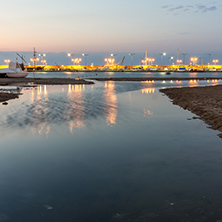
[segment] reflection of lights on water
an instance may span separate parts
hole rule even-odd
[[[192,80],[190,80],[189,83],[191,87],[195,87],[198,86],[198,83],[196,79]]]
[[[70,106],[69,107],[68,105],[69,109],[67,109],[67,117],[69,126],[69,130],[71,134],[73,133],[74,129],[79,129],[84,127],[84,117],[83,115],[84,105],[82,97],[82,92],[84,89],[85,88],[81,85],[73,85],[69,84],[68,87],[68,97],[70,101],[69,102]],[[76,114],[72,111],[76,109],[77,110],[79,111]],[[73,96],[74,94],[74,98]]]
[[[40,85],[41,86],[37,87],[37,94],[40,95],[43,93],[43,94],[47,95],[47,87],[45,84],[44,86]]]
[[[153,94],[155,92],[155,88],[145,88],[147,89],[143,89],[140,91],[144,94]]]
[[[69,94],[71,92],[80,92],[85,88],[81,85],[73,85],[69,84],[68,86],[68,90]]]
[[[153,115],[153,112],[149,110],[144,109],[144,118],[148,118]]]
[[[153,80],[148,80],[144,81],[141,81],[141,83],[155,83],[155,81]]]
[[[69,121],[69,130],[71,134],[73,133],[73,129],[79,129],[84,127],[84,123],[83,120],[77,120],[73,121]]]
[[[107,105],[107,112],[106,119],[107,125],[112,127],[115,123],[116,125],[117,111],[117,98],[115,90],[115,82],[113,81],[106,81],[104,86],[105,88],[105,92],[107,93],[104,93],[105,97],[105,101]]]
[[[105,84],[105,88],[114,88],[115,86],[115,82],[113,81],[106,81]]]

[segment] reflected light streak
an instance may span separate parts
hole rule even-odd
[[[155,88],[145,88],[147,89],[143,89],[140,91],[144,94],[154,94],[155,92]]]
[[[67,117],[69,126],[69,130],[72,135],[74,131],[74,129],[79,129],[84,127],[84,105],[82,95],[82,91],[83,89],[82,85],[71,85],[71,83],[68,87],[68,96],[69,104],[67,107]]]
[[[190,79],[189,84],[191,87],[195,87],[198,86],[198,83],[196,79],[192,80],[191,81]]]
[[[116,124],[117,114],[117,107],[118,109],[117,102],[117,98],[115,88],[115,82],[111,81],[107,81],[106,83],[105,81],[105,94],[104,92],[105,97],[105,101],[107,105],[106,112],[106,119],[107,125],[111,127]]]

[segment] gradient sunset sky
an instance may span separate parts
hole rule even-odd
[[[3,2],[0,15],[1,25],[1,37],[0,51],[31,51],[35,46],[39,51],[50,52],[75,52],[79,53],[84,52],[142,52],[146,49],[152,52],[158,52],[163,51],[172,52],[179,48],[183,51],[195,52],[208,51],[222,51],[221,42],[222,31],[220,23],[222,19],[221,11],[222,7],[221,0],[214,1],[202,0],[167,0],[159,0],[155,1],[147,0],[114,0],[110,1],[104,0],[86,0],[82,1],[70,0],[40,0],[36,1],[24,0],[11,0]]]

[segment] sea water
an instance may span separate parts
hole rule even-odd
[[[168,98],[159,92],[159,88],[168,87],[195,86],[221,83],[203,81],[195,82],[173,82],[168,81],[152,83],[130,82],[97,82],[93,85],[45,86],[40,86],[30,89],[24,89],[18,99],[8,101],[8,106],[0,106],[0,221],[21,222],[37,222],[41,221],[66,222],[77,222],[153,221],[222,221],[222,205],[221,192],[222,178],[222,160],[221,139],[217,136],[218,132],[208,128],[206,124],[198,119],[189,120],[195,115],[172,104]]]

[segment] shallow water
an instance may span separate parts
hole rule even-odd
[[[216,136],[218,132],[207,128],[206,124],[199,120],[187,120],[195,115],[172,105],[168,98],[159,93],[158,89],[163,87],[217,84],[222,82],[203,81],[195,82],[173,82],[167,81],[154,83],[128,82],[119,83],[115,82],[96,83],[92,86],[40,86],[35,89],[23,90],[23,94],[19,99],[9,101],[9,106],[0,106],[0,137],[1,141],[0,156],[0,221],[24,222],[55,221],[103,222],[128,221],[216,221],[222,219],[221,179],[222,161],[221,139]]]
[[[51,78],[89,78],[87,79],[94,78],[117,77],[145,77],[164,78],[180,77],[189,78],[212,77],[215,77],[222,78],[222,72],[172,72],[169,76],[168,74],[167,76],[165,72],[38,72],[34,73],[29,73],[28,77]]]

